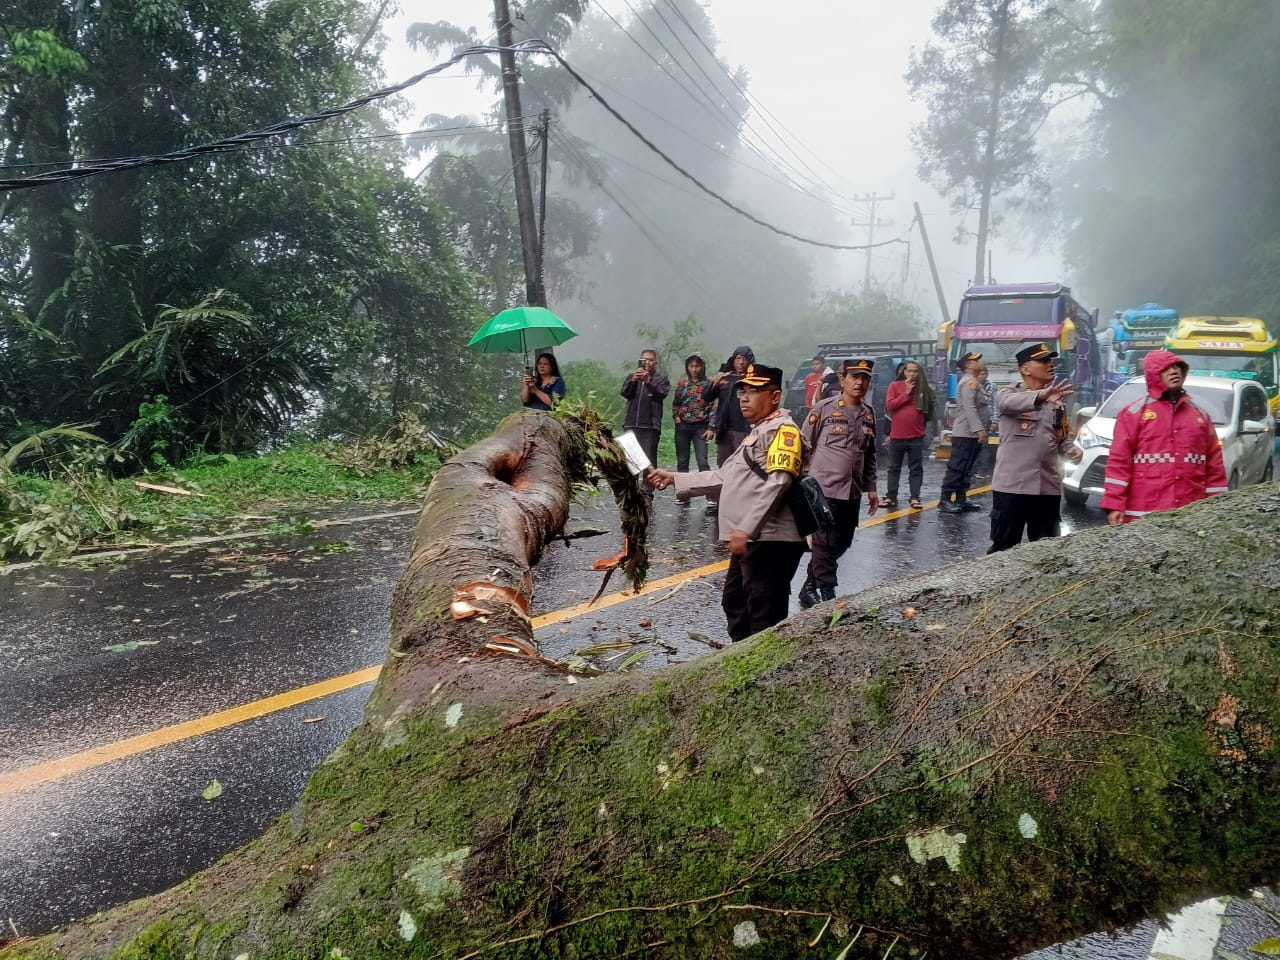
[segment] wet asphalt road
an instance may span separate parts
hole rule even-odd
[[[33,568],[0,575],[0,785],[5,774],[378,664],[386,654],[389,596],[407,554],[414,518],[394,518],[323,530],[303,537],[267,537],[150,554],[121,561]],[[37,934],[110,905],[169,887],[254,836],[295,802],[311,770],[338,745],[359,719],[371,685],[364,685],[25,789],[0,789],[0,922],[11,920],[22,934]],[[726,639],[718,603],[722,572],[545,627],[537,634],[545,655],[565,659],[579,656],[606,671],[643,652],[633,670],[693,659]],[[928,510],[865,527],[840,566],[841,592],[910,576],[986,552],[987,512],[951,518]],[[571,528],[599,528],[604,534],[551,547],[536,573],[535,616],[590,599],[600,583],[590,561],[620,550],[612,505],[602,498],[575,508]],[[726,559],[701,504],[677,506],[669,494],[657,496],[650,580]],[[1156,933],[1152,924],[1122,941],[1097,937],[1043,952],[1041,956],[1146,958]],[[1101,511],[1064,507],[1064,531],[1102,523]],[[942,465],[928,462],[924,497],[935,496]],[[206,801],[201,793],[216,778],[223,795]]]

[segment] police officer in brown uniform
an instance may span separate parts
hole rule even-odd
[[[956,406],[952,428],[951,454],[942,484],[939,508],[939,512],[954,514],[982,509],[977,505],[969,502],[967,496],[974,467],[986,442],[989,411],[986,398],[976,377],[981,365],[982,354],[969,352],[957,363],[963,374],[957,385]]]
[[[722,594],[722,606],[727,618],[729,635],[735,642],[774,625],[787,617],[791,583],[805,547],[785,496],[793,479],[800,474],[803,458],[803,441],[795,422],[780,408],[784,373],[781,369],[752,363],[735,386],[740,410],[752,429],[737,449],[715,470],[678,474],[659,469],[650,470],[646,478],[658,490],[674,485],[680,500],[695,496],[719,497],[719,539],[726,542],[732,555]]]
[[[867,492],[869,515],[874,515],[879,505],[876,489],[876,415],[865,399],[871,383],[873,360],[845,360],[840,371],[841,391],[838,395],[822,400],[810,411],[801,429],[805,447],[811,451],[807,473],[821,485],[835,519],[834,528],[816,531],[811,538],[812,554],[804,584],[799,593],[800,606],[807,609],[819,601],[833,599],[836,593],[838,560],[851,546],[858,521],[862,493]]]
[[[1059,355],[1041,342],[1016,353],[1022,383],[1005,386],[997,395],[996,402],[1001,438],[994,471],[990,553],[1008,549],[1021,542],[1024,527],[1031,542],[1060,535],[1060,499],[1062,478],[1058,459],[1064,455],[1077,462],[1083,454],[1067,436],[1066,411],[1062,400],[1075,392],[1069,382],[1055,382],[1053,361]]]

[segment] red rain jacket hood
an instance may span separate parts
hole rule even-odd
[[[1186,362],[1169,351],[1161,349],[1153,351],[1144,358],[1144,371],[1149,395],[1154,399],[1158,399],[1162,396],[1166,389],[1161,379],[1163,372],[1173,365],[1181,365],[1184,369],[1184,377],[1190,366]]]
[[[1185,392],[1172,402],[1161,400],[1166,390],[1160,375],[1172,365],[1189,366],[1170,351],[1156,350],[1146,356],[1143,367],[1150,397],[1129,404],[1119,411],[1105,468],[1103,510],[1124,512],[1126,522],[1152,512],[1174,509],[1228,490],[1222,451],[1211,417],[1198,407]]]

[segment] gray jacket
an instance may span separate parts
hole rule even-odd
[[[956,405],[951,436],[976,438],[979,433],[986,430],[989,417],[989,411],[985,394],[977,380],[974,376],[967,374],[958,381],[956,395]]]
[[[817,480],[827,498],[843,500],[858,500],[863,492],[876,490],[876,456],[875,452],[876,420],[874,412],[869,405],[849,406],[843,397],[839,395],[822,400],[810,411],[801,430],[806,449],[810,449],[807,474]]]
[[[1023,383],[1007,385],[999,391],[996,401],[1000,427],[1000,440],[992,484],[994,491],[1008,493],[1042,495],[1059,495],[1061,491],[1060,457],[1066,454],[1072,444],[1059,421],[1060,404],[1036,401],[1036,391],[1029,391]]]
[[[769,469],[768,452],[780,428],[790,427],[797,467],[802,461],[802,440],[794,422],[785,412],[779,411],[777,415],[753,427],[740,447],[716,470],[675,474],[675,488],[679,500],[695,496],[718,496],[719,539],[726,542],[735,528],[744,531],[750,540],[775,541],[801,541],[786,495],[794,475],[786,469]],[[747,462],[746,457],[750,458],[766,473],[762,478]]]

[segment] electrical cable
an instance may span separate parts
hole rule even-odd
[[[686,271],[686,264],[693,261],[686,252],[683,261],[670,253],[666,248],[604,182],[605,177],[562,133],[556,132],[556,140],[573,163],[577,165],[587,178],[610,199],[676,273],[711,302],[716,298],[696,277]],[[625,191],[615,183],[617,191],[625,196]]]
[[[0,192],[14,191],[74,180],[114,171],[178,162],[209,154],[225,152],[313,125],[350,113],[373,102],[396,94],[476,54],[500,52],[495,47],[473,46],[455,52],[451,57],[394,86],[379,89],[335,108],[278,123],[269,127],[236,136],[156,155],[131,157],[98,162],[36,175],[32,177],[0,179]]]
[[[673,0],[664,0],[667,4],[735,87],[741,92],[748,102],[753,103],[760,112],[762,119],[781,144],[787,147],[791,152],[815,177],[816,181],[835,196],[852,202],[852,198],[844,197],[807,164],[797,151],[786,142],[782,134],[786,134],[807,153],[838,177],[842,175],[824,161],[819,154],[809,148],[770,111],[748,87],[742,85],[720,60],[704,38],[695,28]],[[776,128],[781,127],[782,133]]]
[[[719,92],[719,84],[707,72],[699,60],[676,32],[674,28],[659,9],[655,0],[652,6],[653,12],[661,21],[686,55],[715,91]],[[815,182],[831,193],[836,193],[807,163],[803,158],[796,154],[797,158],[805,169],[815,178]],[[742,122],[743,126],[760,138],[762,143],[767,143],[753,125],[746,114],[735,111]],[[779,155],[778,159],[795,173],[800,174],[791,164]],[[712,50],[710,52],[711,57],[723,71],[723,66]],[[668,6],[675,10],[674,5],[668,0]],[[696,31],[689,25],[689,30],[696,35]],[[729,81],[734,82],[731,76]],[[685,20],[686,26],[689,21]]]
[[[766,165],[786,178],[784,182],[788,187],[826,204],[832,203],[828,197],[819,196],[804,188],[805,177],[796,167],[780,157],[772,158],[744,134],[742,129],[724,114],[657,34],[628,1],[627,5],[636,21],[645,28],[672,62],[683,71],[703,99],[697,97],[624,26],[605,9],[599,0],[595,0],[596,4],[614,24],[621,31],[665,74],[692,100],[705,109],[731,133],[734,139],[760,158]],[[745,116],[737,112],[737,117],[747,129],[759,136]],[[674,38],[679,41],[671,27],[664,17],[663,21]],[[837,197],[841,196],[826,186],[826,191]],[[856,216],[851,210],[842,211]]]
[[[767,170],[701,140],[696,134],[672,122],[654,109],[603,81],[595,77],[591,82],[662,121],[671,129],[686,136],[690,142],[704,150],[714,153],[718,158],[743,167],[753,174],[839,212],[855,218],[862,216],[862,211],[853,209],[834,202],[830,199],[809,191],[788,177],[750,144],[742,141],[767,166]]]
[[[609,113],[647,147],[677,172],[701,190],[746,219],[777,234],[808,245],[837,250],[866,250],[903,242],[901,237],[870,244],[840,244],[808,238],[776,226],[742,208],[714,190],[681,166],[622,115],[545,40],[525,41],[555,59],[566,72],[575,80]]]

